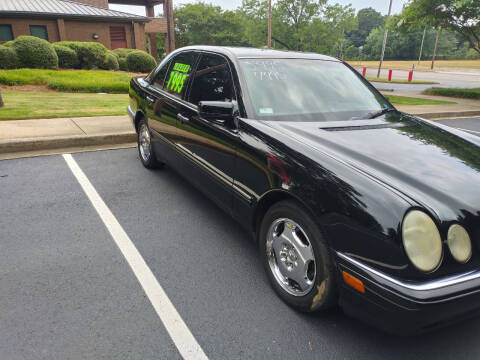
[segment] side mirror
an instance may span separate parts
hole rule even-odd
[[[233,102],[209,101],[200,101],[199,104],[200,115],[207,119],[211,119],[226,120],[233,119],[234,115],[234,110],[235,106],[234,106]]]

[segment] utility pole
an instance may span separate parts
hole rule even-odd
[[[272,32],[272,0],[268,0],[268,22],[267,47],[269,49],[271,48]]]
[[[387,21],[385,23],[385,29],[383,43],[382,47],[381,58],[379,64],[377,75],[377,78],[379,78],[384,57],[384,53],[385,51],[388,33],[387,22],[390,17],[391,13],[392,5],[392,0],[390,0],[389,8],[387,17]]]
[[[434,68],[434,65],[437,51],[439,36],[441,29],[438,29],[436,36],[435,44],[434,49],[434,50],[432,58],[431,70],[435,69]]]
[[[426,31],[427,27],[425,26],[422,38],[420,51],[419,55],[418,64],[419,66],[421,59],[423,51],[425,35],[426,35]]]
[[[4,106],[4,103],[2,98],[1,89],[0,90],[0,108]]]

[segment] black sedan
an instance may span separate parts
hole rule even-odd
[[[273,289],[286,303],[299,310],[308,312],[321,311],[339,304],[347,313],[386,329],[404,333],[423,331],[471,316],[480,310],[480,141],[478,137],[397,111],[373,86],[348,65],[334,58],[313,54],[254,49],[197,46],[179,49],[167,56],[150,75],[131,80],[129,110],[138,135],[139,156],[144,166],[151,169],[168,164],[252,232]]]

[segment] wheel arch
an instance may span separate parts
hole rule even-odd
[[[134,122],[135,130],[138,134],[138,126],[141,119],[146,119],[145,112],[144,114],[143,110],[139,109],[136,113],[134,118]]]
[[[252,220],[252,224],[253,230],[255,234],[255,239],[258,243],[258,238],[260,225],[262,220],[269,208],[270,208],[278,202],[288,200],[292,201],[303,208],[306,211],[314,218],[314,211],[302,200],[296,195],[289,192],[282,190],[279,189],[275,190],[271,190],[266,193],[259,199],[255,208],[254,215]]]

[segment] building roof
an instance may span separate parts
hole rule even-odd
[[[0,17],[4,15],[13,16],[19,16],[24,17],[29,16],[61,18],[73,18],[93,20],[126,21],[149,22],[148,17],[107,9],[102,8],[66,0],[0,0]]]

